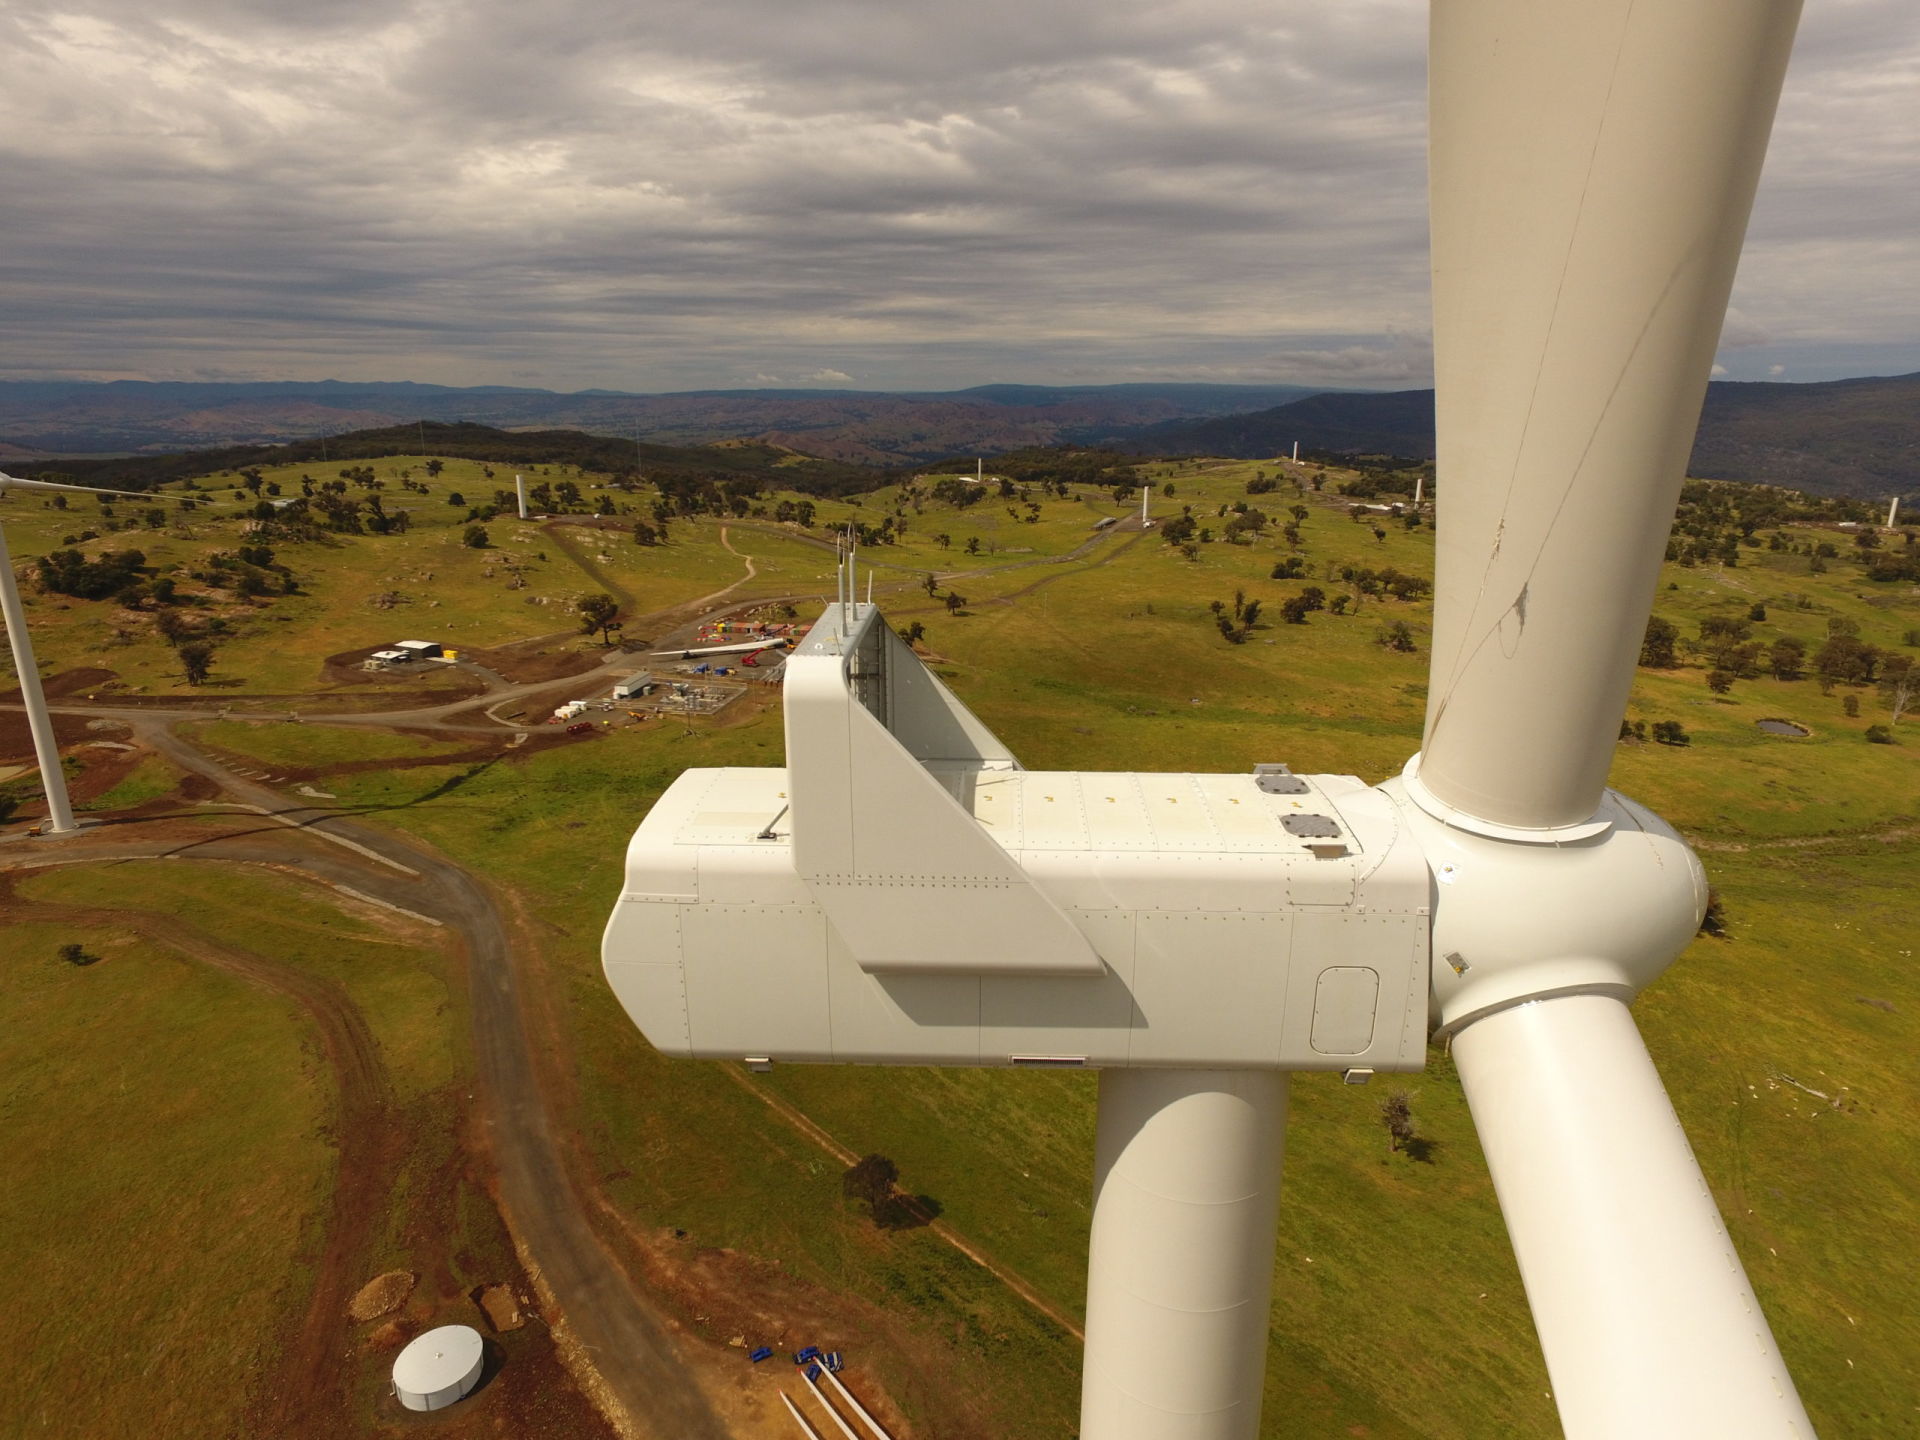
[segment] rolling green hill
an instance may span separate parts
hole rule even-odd
[[[21,566],[69,541],[87,558],[136,544],[197,621],[222,620],[219,703],[233,715],[193,733],[267,775],[304,760],[330,806],[420,838],[494,886],[530,938],[543,1018],[564,1068],[568,1135],[613,1222],[734,1283],[742,1310],[776,1291],[866,1342],[861,1354],[922,1440],[1068,1440],[1075,1430],[1078,1348],[1069,1334],[927,1227],[879,1232],[841,1195],[840,1164],[792,1114],[855,1153],[885,1152],[966,1243],[1069,1316],[1081,1306],[1092,1149],[1091,1077],[997,1071],[780,1067],[771,1074],[659,1058],[632,1029],[598,973],[597,934],[620,889],[623,845],[651,801],[688,766],[779,765],[784,737],[772,693],[711,721],[622,725],[594,738],[479,757],[445,743],[326,724],[325,694],[369,710],[389,697],[328,667],[331,654],[418,631],[467,647],[522,641],[598,655],[566,610],[583,588],[623,594],[631,633],[678,606],[792,599],[805,617],[831,585],[830,526],[895,524],[863,551],[895,626],[923,625],[929,663],[1034,768],[1241,771],[1263,760],[1380,781],[1420,743],[1430,606],[1418,585],[1382,586],[1381,576],[1432,577],[1432,527],[1351,510],[1353,476],[1254,460],[1160,461],[1141,466],[1159,529],[1092,528],[1137,506],[1114,496],[1108,459],[1024,495],[895,484],[798,508],[799,492],[765,488],[738,514],[670,513],[666,543],[637,544],[626,528],[673,502],[674,486],[595,490],[605,473],[552,464],[584,493],[577,512],[544,525],[494,517],[484,549],[461,539],[494,457],[401,455],[375,466],[387,507],[413,506],[407,529],[269,536],[296,589],[247,596],[218,557],[261,541],[241,476],[162,488],[156,526],[135,506],[7,498],[2,508]],[[1898,1254],[1920,1225],[1920,976],[1912,962],[1920,905],[1920,717],[1893,718],[1888,694],[1857,671],[1820,673],[1820,650],[1837,636],[1893,659],[1920,654],[1920,586],[1870,578],[1875,555],[1910,555],[1914,530],[1863,548],[1822,507],[1766,490],[1690,485],[1655,609],[1677,631],[1672,663],[1638,672],[1627,720],[1681,725],[1687,745],[1622,737],[1611,782],[1679,825],[1704,858],[1724,906],[1725,935],[1703,936],[1636,1007],[1642,1029],[1822,1435],[1914,1435],[1920,1276]],[[1306,1075],[1295,1082],[1271,1330],[1265,1440],[1548,1440],[1558,1432],[1534,1335],[1471,1121],[1444,1049],[1405,1083],[1427,1159],[1390,1151],[1378,1107],[1390,1089]],[[102,694],[171,704],[192,693],[157,626],[157,603],[32,593],[29,619],[49,675],[82,674]],[[63,1058],[57,1036],[95,1017],[45,986],[16,1083],[83,1094],[96,1047]],[[663,1291],[690,1341],[724,1353],[735,1308]],[[1212,605],[1260,599],[1265,617],[1235,643],[1220,633]],[[63,1332],[21,1320],[13,1353],[57,1361]],[[1312,585],[1341,602],[1285,622],[1281,606]],[[247,1054],[217,1034],[197,1064],[242,1065]],[[291,493],[314,463],[294,460],[260,474]],[[49,1162],[35,1214],[58,1214],[60,1172]],[[1807,665],[1785,676],[1764,658],[1799,640]],[[85,885],[75,866],[35,885],[48,896]],[[1810,733],[1794,740],[1759,731],[1759,719],[1791,719]],[[181,992],[240,1031],[247,1012]],[[44,1143],[59,1109],[21,1111]],[[627,509],[602,523],[586,511],[601,497]],[[195,1209],[183,1228],[225,1224]]]

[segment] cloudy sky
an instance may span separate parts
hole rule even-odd
[[[1428,383],[1422,0],[480,0],[10,0],[0,13],[6,79],[0,86],[0,377],[409,380],[651,390],[779,384],[904,388],[1185,378],[1385,386]],[[1910,0],[1809,0],[1720,360],[1734,378],[1816,379],[1920,369],[1920,9]]]

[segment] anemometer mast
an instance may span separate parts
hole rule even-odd
[[[1483,1142],[1570,1440],[1811,1437],[1813,1431],[1626,1005],[1691,939],[1707,902],[1701,866],[1670,826],[1604,786],[1797,19],[1793,0],[1435,0],[1430,45],[1431,195],[1440,494],[1433,657],[1423,750],[1384,786],[1268,765],[1238,776],[1029,772],[916,658],[842,572],[839,598],[788,662],[786,770],[689,770],[656,804],[628,848],[626,886],[605,936],[606,973],[632,1018],[665,1053],[775,1061],[1093,1067],[1101,1074],[1081,1433],[1088,1440],[1252,1440],[1259,1430],[1288,1071],[1339,1070],[1350,1080],[1421,1067],[1429,1036],[1449,1040]]]

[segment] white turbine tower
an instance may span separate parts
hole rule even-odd
[[[51,719],[46,704],[4,529],[0,523],[0,617],[4,620],[34,747],[48,812],[47,833],[60,834],[76,829]],[[77,493],[90,496],[114,495],[145,500],[151,496],[19,478],[0,472],[0,498],[12,490]]]
[[[1700,864],[1668,825],[1604,785],[1798,15],[1792,0],[1436,0],[1430,44],[1431,193],[1440,496],[1433,658],[1424,748],[1385,786],[1268,765],[1234,776],[1028,772],[842,581],[841,597],[789,659],[786,770],[688,770],[635,834],[603,949],[608,979],[635,1022],[665,1054],[779,1061],[1091,1067],[1101,1070],[1080,1433],[1087,1440],[1248,1440],[1258,1432],[1289,1070],[1340,1070],[1350,1080],[1421,1067],[1430,1033],[1450,1039],[1515,1248],[1566,1432],[1574,1440],[1810,1437],[1813,1431],[1626,1006],[1696,932],[1707,896]]]

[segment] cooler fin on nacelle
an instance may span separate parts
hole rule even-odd
[[[1107,968],[1088,940],[971,813],[966,802],[980,773],[1021,769],[1009,750],[926,668],[872,606],[847,603],[832,606],[789,657],[784,680],[792,855],[800,876],[861,968],[871,973],[1008,974],[1099,977]]]

